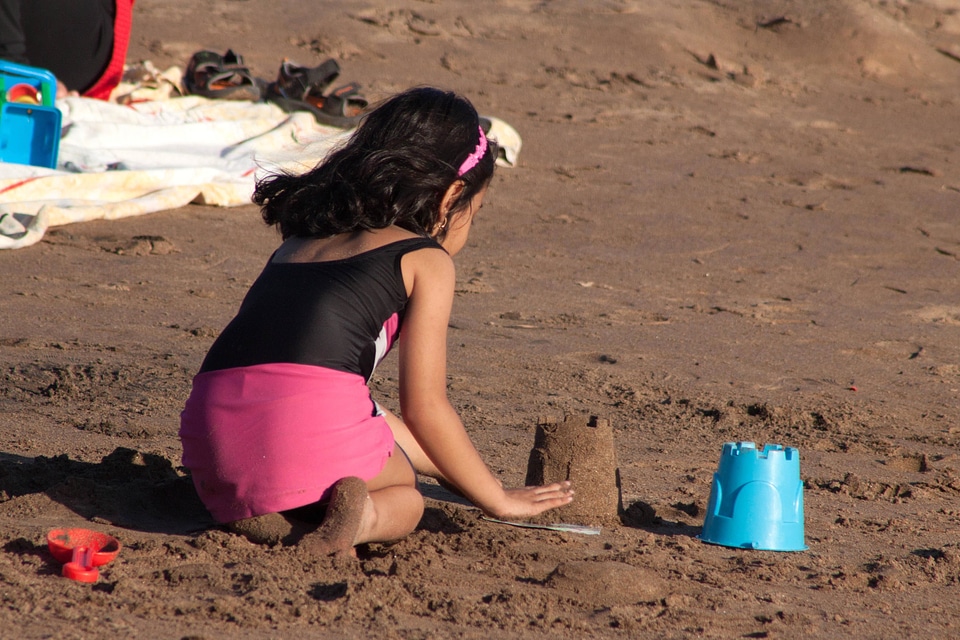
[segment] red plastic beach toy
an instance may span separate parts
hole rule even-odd
[[[56,560],[64,564],[62,576],[81,582],[95,582],[99,576],[99,571],[96,567],[104,565],[117,557],[121,547],[117,539],[104,533],[80,528],[56,529],[49,532],[47,537],[49,550]]]

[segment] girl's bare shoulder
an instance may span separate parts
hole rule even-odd
[[[452,293],[456,277],[454,262],[451,256],[439,246],[434,247],[425,247],[405,254],[402,259],[401,266],[406,290],[408,295],[412,295],[415,289],[423,290],[430,289],[440,292],[448,290]]]

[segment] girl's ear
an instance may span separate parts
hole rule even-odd
[[[463,191],[465,185],[462,180],[455,180],[450,186],[445,193],[441,202],[439,214],[440,221],[445,221],[453,205],[459,198]]]

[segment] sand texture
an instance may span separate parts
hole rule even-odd
[[[261,530],[265,545],[212,525],[179,464],[178,415],[204,354],[279,241],[252,206],[224,209],[196,205],[133,219],[92,222],[53,229],[35,246],[0,254],[0,636],[12,638],[552,638],[947,638],[959,635],[960,529],[960,12],[946,0],[810,0],[799,2],[497,0],[477,1],[137,0],[130,59],[180,66],[199,48],[239,51],[260,78],[273,78],[284,56],[306,65],[337,57],[343,83],[357,81],[372,101],[419,83],[453,88],[515,127],[524,140],[517,168],[499,170],[458,264],[458,292],[449,332],[449,394],[486,460],[507,485],[523,484],[540,416],[599,416],[612,430],[624,515],[596,536],[497,525],[425,479],[426,512],[416,532],[392,545],[361,545],[356,558],[305,554],[280,541],[294,529]],[[783,444],[800,450],[808,551],[789,553],[733,549],[697,540],[722,446],[728,440]],[[82,526],[108,532],[124,545],[93,586],[65,581],[43,542],[49,529]],[[373,380],[376,400],[397,410],[396,359],[391,355]]]

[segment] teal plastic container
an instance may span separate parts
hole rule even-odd
[[[56,80],[51,71],[0,60],[0,162],[25,164],[56,169],[61,131],[61,112],[55,107]],[[29,85],[35,89],[39,98],[39,104],[9,101],[10,90],[18,85]]]
[[[798,449],[774,444],[767,444],[759,451],[754,442],[730,442],[724,443],[717,471],[714,476],[702,532],[699,537],[703,542],[737,548],[780,551],[801,551],[807,549],[804,536],[803,487],[799,472],[800,458]]]

